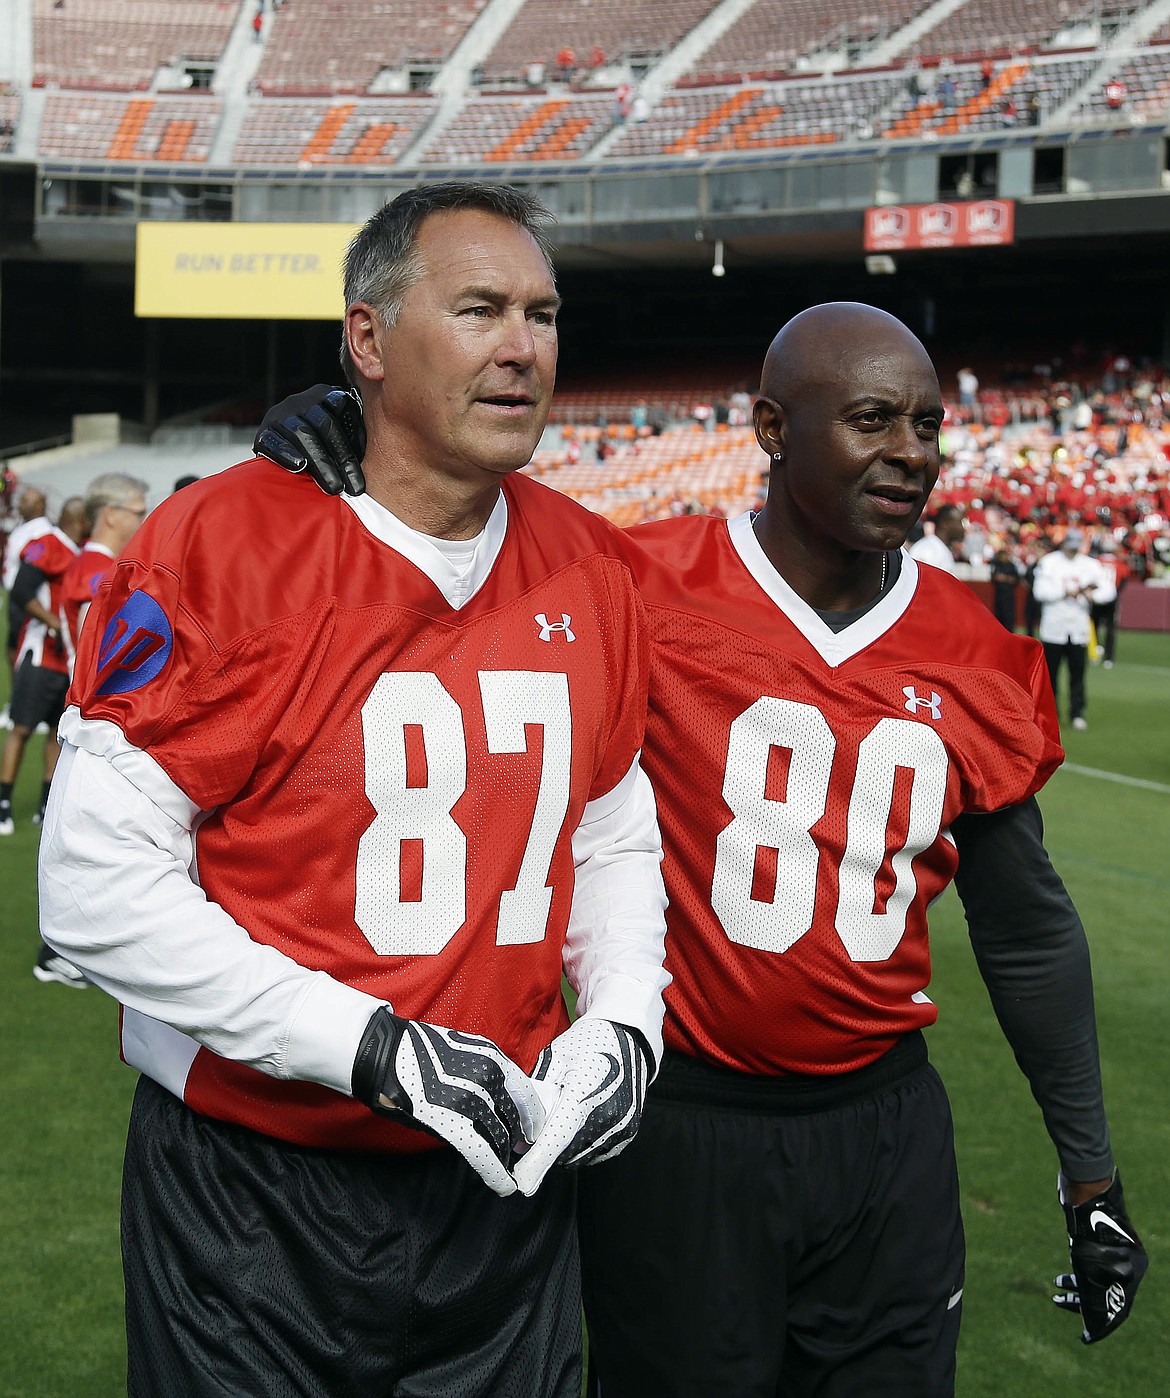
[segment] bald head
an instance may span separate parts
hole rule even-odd
[[[88,536],[89,528],[88,519],[84,499],[76,496],[66,500],[61,509],[58,524],[59,529],[75,542],[79,544]]]
[[[45,514],[47,501],[45,494],[40,488],[28,486],[21,491],[17,504],[18,511],[25,522],[41,517]]]
[[[769,348],[763,365],[760,394],[787,407],[811,390],[855,376],[863,363],[896,355],[914,363],[918,371],[925,367],[933,378],[934,370],[924,346],[899,319],[875,307],[854,302],[833,302],[812,307],[792,318],[777,334]]]

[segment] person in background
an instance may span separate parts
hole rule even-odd
[[[18,639],[14,681],[10,706],[10,725],[0,756],[0,836],[11,836],[15,829],[12,805],[13,792],[29,738],[40,725],[46,725],[42,791],[33,823],[41,823],[59,753],[56,729],[63,710],[69,677],[69,652],[61,631],[60,598],[61,583],[88,532],[83,499],[75,496],[64,502],[57,525],[24,545],[10,599],[25,617]]]
[[[1062,668],[1068,668],[1068,717],[1074,730],[1087,730],[1085,674],[1090,634],[1091,608],[1100,593],[1108,593],[1112,587],[1099,562],[1083,552],[1084,536],[1079,529],[1070,528],[1066,532],[1060,547],[1041,558],[1037,563],[1032,591],[1041,608],[1038,635],[1044,649],[1054,695],[1058,694],[1059,675]]]
[[[1101,661],[1106,669],[1113,668],[1116,655],[1117,618],[1121,592],[1129,581],[1132,571],[1128,563],[1119,556],[1114,539],[1106,537],[1101,543],[1097,560],[1102,570],[1103,580],[1096,591],[1092,605],[1091,614]]]
[[[1012,633],[1016,630],[1019,585],[1021,580],[1021,572],[1009,545],[1004,544],[995,553],[991,567],[991,580],[993,592],[993,613],[1005,628]]]
[[[101,584],[112,571],[116,560],[134,535],[147,513],[147,482],[124,473],[106,473],[91,481],[84,497],[87,537],[83,547],[64,575],[61,586],[60,607],[64,638],[68,649],[71,669],[85,616]]]
[[[944,504],[933,516],[933,533],[927,533],[909,547],[909,553],[917,562],[924,563],[948,573],[955,574],[955,552],[962,543],[965,533],[965,522],[962,510],[955,504]]]
[[[47,501],[44,491],[37,487],[25,486],[17,496],[17,511],[20,521],[9,534],[5,545],[3,563],[3,585],[8,597],[8,631],[6,651],[10,677],[14,678],[18,640],[24,623],[24,616],[21,610],[12,603],[11,594],[20,565],[21,553],[27,544],[51,532],[54,526],[47,513]]]

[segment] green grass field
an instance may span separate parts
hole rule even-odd
[[[1170,1287],[1165,1260],[1170,1233],[1165,1192],[1170,1145],[1166,1076],[1170,1071],[1170,865],[1170,636],[1124,634],[1116,669],[1089,674],[1089,732],[1067,734],[1068,763],[1042,795],[1049,848],[1081,911],[1093,945],[1100,1032],[1110,1118],[1132,1212],[1153,1258],[1152,1269],[1127,1327],[1103,1345],[1083,1348],[1075,1320],[1051,1307],[1049,1280],[1068,1263],[1061,1216],[1055,1201],[1055,1158],[1033,1103],[996,1026],[973,962],[956,898],[945,896],[932,914],[935,973],[931,994],[941,1008],[930,1049],[950,1088],[957,1121],[969,1255],[959,1386],[960,1398],[1149,1398],[1170,1392]],[[37,983],[30,972],[37,947],[35,879],[36,829],[30,822],[39,789],[40,739],[29,750],[16,799],[17,834],[0,842],[0,1037],[4,1058],[0,1082],[0,1208],[0,1394],[10,1398],[110,1398],[125,1391],[117,1212],[121,1150],[134,1075],[116,1059],[116,1006],[98,992]],[[1137,779],[1137,785],[1107,779],[1102,773]]]

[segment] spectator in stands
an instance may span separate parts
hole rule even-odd
[[[985,92],[990,86],[994,74],[994,62],[989,56],[982,61],[980,69],[980,90]]]
[[[10,598],[25,616],[18,639],[10,712],[10,727],[0,757],[0,837],[14,834],[12,802],[13,790],[30,736],[42,724],[47,726],[44,751],[42,792],[34,822],[40,823],[60,751],[56,735],[69,681],[69,652],[64,639],[60,608],[61,583],[88,532],[84,501],[74,496],[63,505],[58,524],[24,545]]]
[[[961,546],[966,529],[963,511],[955,504],[944,504],[933,516],[933,533],[926,533],[909,548],[910,556],[919,562],[926,563],[945,572],[955,574],[956,550]]]
[[[1125,105],[1127,94],[1126,84],[1119,79],[1115,78],[1106,83],[1104,90],[1106,105],[1110,111],[1120,111]]]
[[[264,8],[261,0],[253,16],[252,23],[252,27],[255,41],[258,42],[262,41],[264,21]]]
[[[591,50],[588,62],[590,70],[596,70],[605,66],[607,59],[604,49],[596,43]]]
[[[1000,108],[1000,125],[1006,128],[1014,127],[1017,123],[1019,111],[1018,106],[1014,98],[1009,95],[1004,100]]]
[[[559,49],[556,56],[557,70],[557,76],[560,81],[567,82],[572,78],[576,63],[576,55],[574,49],[566,44]]]
[[[1060,548],[1044,556],[1037,565],[1033,587],[1034,594],[1041,607],[1039,638],[1043,645],[1054,694],[1059,697],[1058,679],[1061,668],[1066,666],[1068,674],[1068,716],[1075,730],[1087,729],[1085,675],[1090,633],[1091,608],[1099,593],[1110,589],[1099,562],[1080,551],[1085,540],[1080,530],[1070,528],[1066,532]]]
[[[938,90],[939,99],[944,113],[948,115],[954,112],[956,101],[956,84],[952,75],[948,71],[942,77]]]
[[[957,376],[957,382],[960,407],[969,420],[978,420],[978,408],[979,378],[969,366],[958,369]]]
[[[1026,103],[1027,124],[1032,127],[1036,127],[1041,124],[1042,116],[1042,106],[1039,95],[1036,89],[1032,89],[1029,94]]]
[[[198,482],[202,478],[197,475],[191,474],[187,474],[179,477],[175,480],[172,493],[176,492]]]

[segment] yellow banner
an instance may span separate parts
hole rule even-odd
[[[135,313],[140,317],[342,320],[343,314],[342,267],[344,252],[357,227],[345,224],[260,224],[140,222],[137,227],[136,289]]]

